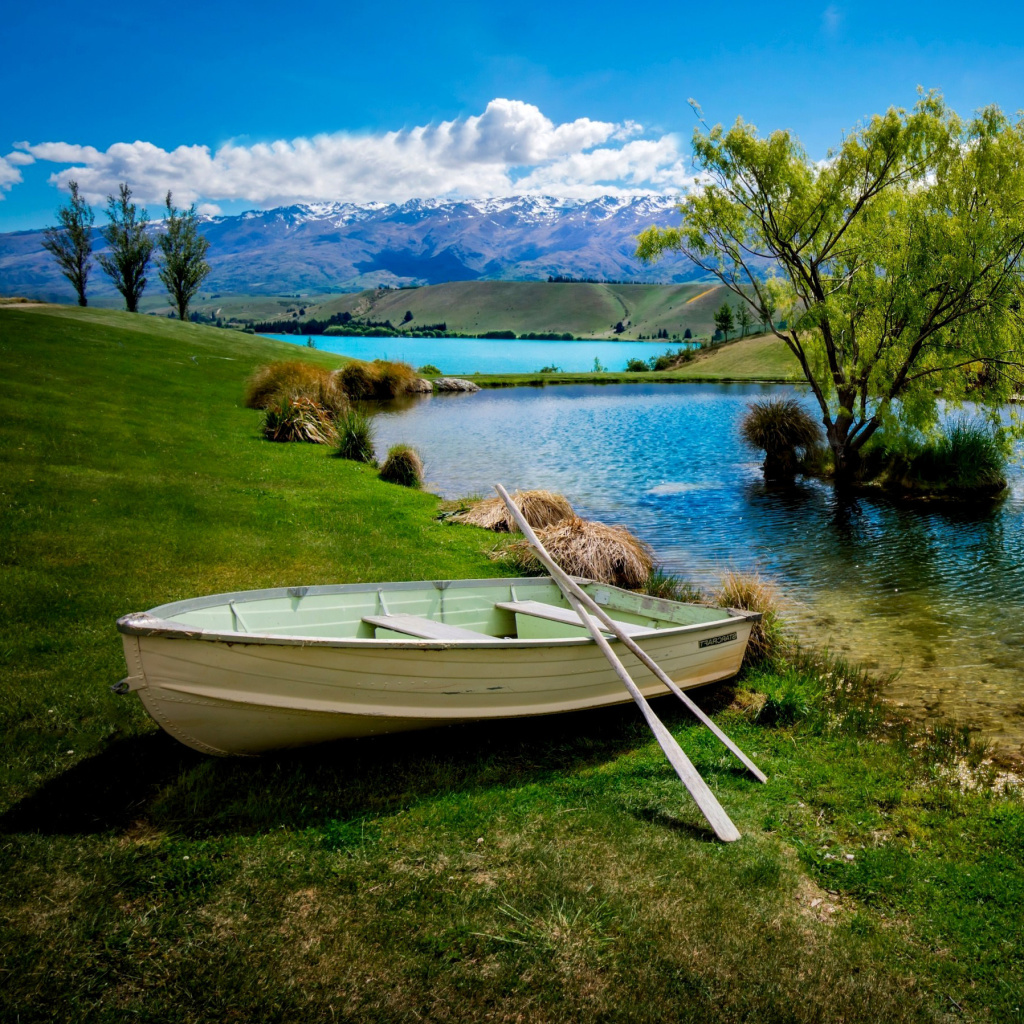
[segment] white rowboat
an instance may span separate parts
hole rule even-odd
[[[618,704],[632,699],[579,618],[550,577],[317,586],[230,593],[172,603],[119,619],[129,673],[116,692],[136,692],[155,721],[175,738],[204,753],[247,755],[341,739],[490,719],[527,717]],[[678,603],[584,580],[575,581],[681,689],[693,688],[737,674],[757,613]],[[646,698],[670,691],[616,640],[609,637]]]

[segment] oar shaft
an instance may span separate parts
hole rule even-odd
[[[502,485],[496,485],[496,489],[523,533],[545,565],[554,570],[552,576],[641,711],[659,744],[675,770],[718,837],[723,841],[730,842],[740,838],[740,833],[678,743],[650,707],[643,695],[605,638],[601,629],[573,591],[578,589],[565,573],[555,564]]]
[[[628,650],[684,703],[687,707],[744,765],[753,776],[763,783],[767,782],[767,777],[741,749],[735,744],[628,634],[554,561],[543,547],[526,520],[501,485],[495,485],[517,523],[543,563],[564,593],[568,589],[576,599],[625,645]]]

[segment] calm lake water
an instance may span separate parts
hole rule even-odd
[[[649,542],[667,568],[704,585],[728,567],[759,571],[776,579],[792,604],[788,615],[802,635],[881,670],[902,669],[890,695],[930,715],[950,714],[977,725],[999,745],[1020,748],[1024,739],[1024,475],[1015,466],[1010,495],[995,508],[963,509],[932,504],[907,509],[873,498],[837,499],[831,487],[814,481],[783,489],[765,486],[758,456],[739,443],[737,424],[751,399],[772,392],[794,393],[794,389],[752,385],[651,385],[525,387],[415,400],[377,416],[378,451],[400,441],[414,444],[424,457],[429,489],[449,497],[491,492],[496,480],[511,488],[548,488],[565,493],[583,516],[625,525]]]
[[[318,349],[364,360],[380,358],[403,361],[417,367],[431,363],[447,375],[482,373],[532,373],[552,364],[565,372],[593,371],[596,357],[608,371],[622,372],[630,358],[651,359],[670,348],[674,351],[686,344],[675,342],[577,341],[573,342],[467,339],[449,339],[336,337],[320,335],[312,338]],[[276,339],[305,346],[306,338],[294,335],[267,335]]]

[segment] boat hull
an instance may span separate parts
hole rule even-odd
[[[180,625],[143,613],[120,621],[129,676],[125,682],[160,726],[188,746],[212,755],[256,755],[275,749],[484,720],[540,716],[624,703],[631,699],[596,644],[585,635],[551,640],[485,637],[478,644],[422,640],[328,639],[218,632]],[[754,617],[722,610],[717,620],[636,636],[635,640],[682,689],[733,677],[739,671]],[[646,697],[669,692],[618,640],[611,643]],[[256,604],[236,606],[243,618]]]
[[[488,719],[529,717],[624,703],[631,699],[595,644],[584,641],[572,645],[490,649],[438,647],[380,652],[346,648],[124,636],[126,658],[135,671],[138,695],[154,720],[183,743],[209,754],[258,754],[269,750]],[[736,623],[737,640],[707,648],[697,646],[706,636],[690,633],[683,642],[666,636],[637,640],[681,688],[700,686],[738,673],[751,625]],[[654,697],[669,692],[618,643],[612,643],[645,696]]]

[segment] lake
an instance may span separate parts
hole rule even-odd
[[[533,373],[551,364],[566,372],[593,371],[595,357],[609,371],[622,372],[630,358],[638,358],[646,361],[670,348],[674,351],[687,344],[676,342],[599,341],[525,341],[521,340],[339,337],[319,335],[312,337],[317,349],[364,360],[380,358],[407,362],[415,367],[432,364],[448,375],[483,373]],[[305,346],[306,336],[275,334],[267,337]]]
[[[470,395],[435,396],[393,405],[376,418],[378,452],[399,441],[413,444],[424,457],[428,489],[449,497],[490,493],[494,481],[512,488],[549,488],[566,494],[582,516],[625,525],[650,543],[665,568],[706,586],[726,567],[757,571],[776,579],[789,601],[788,616],[801,635],[882,671],[901,669],[890,696],[929,715],[950,714],[975,724],[1000,745],[1019,748],[1024,742],[1024,475],[1014,466],[1010,494],[995,507],[955,507],[934,503],[906,508],[875,497],[837,498],[831,486],[811,480],[788,488],[768,487],[761,478],[760,455],[741,446],[737,425],[751,399],[770,393],[800,394],[796,389],[764,385],[635,385],[491,389]]]

